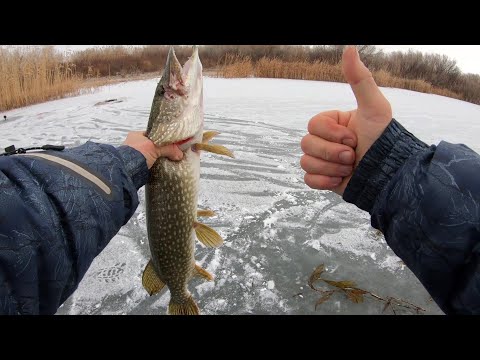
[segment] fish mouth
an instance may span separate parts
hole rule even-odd
[[[172,47],[170,48],[165,68],[156,90],[147,128],[147,136],[158,146],[164,146],[170,144],[176,144],[183,152],[198,139],[201,141],[204,120],[203,115],[203,89],[202,66],[198,53],[198,47],[195,46],[192,54],[183,67],[178,60]]]

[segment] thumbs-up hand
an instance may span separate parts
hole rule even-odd
[[[354,168],[360,161],[368,150],[384,131],[392,119],[392,112],[390,104],[380,91],[373,78],[371,73],[362,62],[355,47],[347,47],[344,52],[342,62],[343,72],[346,80],[350,85],[356,98],[358,109],[346,112],[330,111],[321,113],[312,118],[308,125],[308,134],[302,139],[301,146],[304,154],[301,159],[301,167],[306,171],[305,178],[305,183],[312,188],[334,190],[337,194],[342,195],[350,179]]]

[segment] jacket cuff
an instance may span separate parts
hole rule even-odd
[[[389,125],[367,152],[355,170],[352,177],[347,186],[343,195],[343,199],[370,213],[376,200],[377,196],[410,156],[423,149],[428,148],[428,145],[418,139],[393,118]]]
[[[117,148],[117,149],[125,165],[126,170],[133,182],[137,190],[146,184],[148,177],[149,172],[147,166],[145,157],[137,150],[129,146],[123,145]]]

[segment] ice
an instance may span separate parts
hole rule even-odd
[[[340,295],[315,308],[319,295],[307,286],[310,273],[322,262],[326,267],[325,277],[334,280],[353,280],[360,287],[380,295],[401,298],[426,309],[426,314],[442,314],[422,285],[388,247],[383,237],[371,228],[369,215],[330,192],[312,190],[305,185],[299,162],[301,154],[300,141],[306,132],[308,121],[318,112],[334,109],[348,110],[357,106],[351,90],[347,84],[310,81],[267,79],[227,79],[205,78],[205,128],[222,132],[212,141],[234,150],[236,158],[232,159],[210,154],[202,154],[199,207],[211,209],[219,215],[204,221],[222,235],[227,245],[213,250],[197,245],[196,261],[216,277],[211,283],[195,277],[189,287],[203,314],[382,314],[382,303],[369,300],[355,305]],[[0,121],[0,148],[14,144],[20,147],[50,144],[79,145],[87,141],[105,142],[117,146],[121,144],[129,131],[146,129],[153,95],[158,78],[103,87],[91,94],[59,100],[5,112],[8,121]],[[168,290],[150,298],[141,285],[141,274],[150,257],[146,229],[144,188],[139,191],[140,204],[135,214],[92,264],[77,290],[59,310],[58,314],[165,314],[170,297]],[[392,104],[395,118],[423,141],[433,145],[443,140],[455,143],[463,143],[480,153],[480,106],[439,96],[386,88],[384,92]],[[113,98],[123,101],[94,106],[98,102]]]

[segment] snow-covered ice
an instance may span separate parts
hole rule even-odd
[[[401,298],[427,309],[426,314],[442,314],[421,284],[387,246],[382,235],[371,227],[368,214],[345,202],[338,196],[330,192],[312,190],[305,185],[299,162],[301,154],[300,141],[305,132],[309,119],[320,111],[335,109],[347,110],[355,107],[356,103],[348,84],[270,79],[227,79],[205,78],[205,128],[222,132],[213,142],[227,146],[235,152],[236,158],[232,159],[209,154],[202,155],[199,207],[213,209],[218,215],[205,221],[220,233],[228,245],[214,250],[198,246],[196,256],[198,262],[215,275],[215,283],[205,283],[198,279],[192,281],[189,288],[204,314],[380,314],[384,305],[369,299],[361,304],[353,304],[341,296],[334,297],[314,310],[314,305],[319,296],[306,285],[311,271],[322,262],[326,265],[328,277],[334,280],[354,280],[360,287],[381,295]],[[146,129],[153,94],[158,78],[103,87],[91,94],[68,98],[5,112],[7,122],[0,121],[0,148],[14,144],[19,147],[49,144],[79,145],[89,140],[120,145],[129,131]],[[59,310],[58,314],[165,314],[170,295],[167,291],[150,298],[141,286],[141,273],[149,258],[148,242],[146,236],[144,188],[139,191],[141,202],[135,215],[95,260],[76,291]],[[441,140],[466,144],[479,153],[480,106],[439,96],[394,89],[383,89],[394,110],[394,117],[426,143],[437,143]],[[99,102],[114,98],[120,101],[94,106]]]

